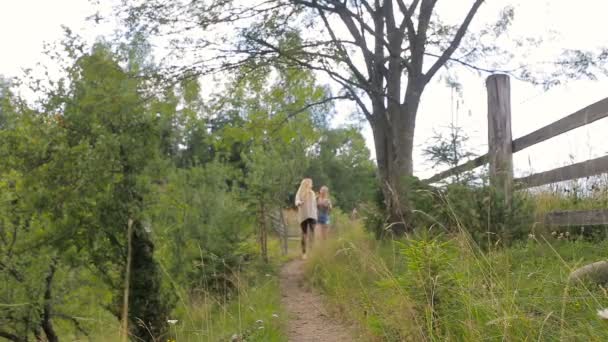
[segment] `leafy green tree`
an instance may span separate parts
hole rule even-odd
[[[171,297],[161,294],[160,271],[153,256],[154,245],[143,223],[143,198],[148,191],[149,171],[158,157],[157,117],[144,102],[142,78],[133,77],[135,70],[126,71],[107,46],[98,43],[90,52],[79,56],[70,68],[67,81],[60,82],[44,103],[44,114],[26,109],[15,115],[14,129],[2,131],[2,163],[0,171],[7,196],[2,214],[2,235],[8,237],[2,251],[4,256],[15,256],[14,248],[21,252],[18,260],[34,260],[32,253],[39,250],[46,259],[40,263],[40,273],[25,267],[24,274],[44,289],[38,320],[23,319],[25,327],[18,336],[27,339],[28,334],[39,335],[42,328],[49,340],[54,340],[51,325],[53,310],[50,292],[53,275],[64,267],[80,269],[92,265],[96,274],[113,293],[113,302],[108,304],[109,311],[123,320],[121,309],[128,248],[128,222],[133,221],[132,250],[132,277],[126,281],[130,288],[128,318],[131,322],[132,334],[146,341],[162,333],[169,313]],[[2,270],[4,276],[11,277],[10,267]],[[4,261],[10,266],[15,258]]]
[[[370,153],[365,144],[365,140],[357,128],[326,129],[315,147],[306,175],[314,179],[316,185],[320,186],[324,185],[328,186],[332,195],[336,200],[336,205],[346,210],[351,210],[359,204],[375,200],[378,189],[375,166],[370,158]]]
[[[247,189],[246,195],[249,204],[257,215],[258,221],[258,237],[262,258],[268,263],[267,239],[270,228],[270,217],[273,212],[282,208],[301,177],[303,159],[298,157],[298,147],[294,148],[288,144],[281,144],[279,140],[274,144],[270,144],[254,147],[249,155],[244,156],[248,170],[245,182]],[[281,238],[287,239],[286,235]]]
[[[413,155],[415,128],[422,96],[433,79],[455,68],[468,68],[481,73],[509,73],[520,79],[547,86],[558,84],[568,78],[595,78],[597,74],[606,74],[607,51],[565,50],[555,58],[554,69],[548,73],[545,62],[538,69],[526,64],[529,60],[515,58],[517,53],[538,48],[538,39],[513,39],[506,35],[514,17],[514,7],[509,5],[502,9],[495,20],[472,31],[472,24],[479,16],[484,0],[471,0],[462,5],[463,13],[456,23],[445,22],[437,0],[346,1],[332,0],[277,0],[248,2],[219,0],[204,2],[169,2],[162,0],[141,1],[124,1],[122,8],[128,27],[144,27],[155,34],[166,34],[178,41],[174,46],[180,56],[194,50],[194,63],[186,67],[169,68],[172,73],[195,69],[201,74],[230,71],[244,63],[252,62],[291,65],[323,73],[341,87],[346,97],[354,101],[369,123],[373,131],[377,164],[386,206],[389,210],[392,229],[399,234],[405,231],[410,220],[408,178],[413,176]],[[299,44],[281,45],[283,37],[301,34]],[[225,29],[227,24],[236,27],[236,33]],[[207,50],[200,52],[210,46],[221,46],[226,48]],[[231,37],[234,42],[232,50],[226,43]],[[502,70],[486,65],[503,65]]]
[[[157,117],[147,106],[141,95],[145,89],[140,78],[134,77],[137,70],[132,64],[128,72],[120,66],[119,61],[106,46],[99,44],[94,46],[90,54],[80,57],[72,68],[69,76],[70,86],[60,100],[55,102],[64,104],[63,117],[69,149],[84,152],[80,156],[84,162],[82,168],[74,167],[89,179],[94,194],[89,199],[91,207],[69,216],[74,220],[83,220],[84,224],[73,226],[82,237],[92,260],[98,270],[116,291],[113,313],[124,320],[118,303],[122,303],[122,289],[127,258],[132,258],[131,278],[127,280],[130,290],[128,317],[132,333],[139,338],[149,341],[163,332],[169,312],[170,304],[161,292],[161,274],[154,257],[154,243],[145,227],[142,213],[144,209],[143,197],[149,190],[147,170],[158,156],[159,142],[157,131]],[[128,223],[133,221],[132,255],[128,256]]]
[[[7,307],[0,312],[0,336],[13,341],[27,341],[32,335],[41,338],[44,334],[49,341],[58,341],[53,322],[52,291],[53,281],[57,260],[53,249],[41,245],[35,253],[30,252],[32,245],[40,242],[50,221],[43,215],[37,214],[37,198],[49,192],[40,186],[38,166],[45,163],[45,155],[49,152],[48,145],[54,145],[49,136],[53,129],[43,119],[30,112],[20,113],[12,104],[14,98],[6,91],[2,111],[5,127],[9,129],[0,130],[0,280],[3,285],[0,291],[0,299]]]
[[[226,298],[235,286],[234,277],[251,259],[252,254],[246,243],[252,232],[251,216],[245,204],[240,201],[240,194],[230,189],[227,181],[236,176],[236,171],[215,161],[204,165],[187,168],[177,168],[169,172],[164,182],[158,185],[156,191],[149,194],[146,199],[147,205],[146,216],[151,223],[154,237],[158,247],[158,258],[169,274],[175,291],[203,291]]]

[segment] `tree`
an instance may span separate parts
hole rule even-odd
[[[498,72],[496,68],[480,67],[477,63],[495,56],[503,56],[507,59],[514,54],[500,48],[498,41],[508,29],[514,14],[513,7],[506,7],[496,22],[473,34],[467,34],[484,0],[469,0],[460,22],[454,25],[443,22],[437,10],[438,0],[354,0],[350,1],[330,0],[275,0],[247,2],[219,0],[206,2],[168,2],[161,0],[147,0],[143,2],[126,2],[124,8],[126,21],[130,27],[145,28],[158,34],[165,34],[176,38],[172,46],[181,53],[191,49],[210,51],[205,58],[192,65],[177,65],[167,70],[174,75],[195,69],[200,74],[232,70],[252,60],[262,60],[272,63],[288,63],[324,73],[342,87],[343,95],[353,100],[371,125],[373,131],[379,175],[382,182],[385,201],[393,223],[408,223],[407,183],[402,180],[413,175],[413,153],[415,128],[421,97],[430,81],[442,70],[456,66],[463,66],[484,72]],[[558,72],[543,78],[523,65],[503,70],[526,80],[547,85],[558,83],[564,77],[594,77],[594,71],[607,71],[599,62],[608,60],[608,53],[604,51],[598,55],[589,52],[566,50],[557,60]],[[280,46],[281,37],[295,33],[304,35],[298,46]],[[226,31],[229,24],[236,26],[241,39],[235,39],[233,31],[219,39],[212,38],[221,30]],[[396,232],[404,232],[407,224],[391,224]],[[226,41],[231,39],[238,41],[234,49]],[[519,52],[526,40],[515,42]]]
[[[440,132],[434,131],[434,135],[422,152],[429,162],[433,162],[433,168],[440,166],[451,168],[455,167],[467,161],[471,158],[477,155],[471,151],[467,149],[466,143],[469,141],[469,136],[463,132],[462,128],[450,123],[447,136]],[[458,173],[453,176],[456,183],[467,183],[473,179],[474,175],[472,171],[462,173]]]
[[[7,124],[8,120],[8,114],[11,109],[11,101],[12,97],[10,91],[10,83],[0,74],[0,129],[4,129]]]
[[[366,146],[364,138],[356,127],[345,128],[327,129],[323,131],[319,140],[315,145],[310,160],[309,166],[304,175],[312,178],[318,186],[327,185],[332,195],[336,200],[335,205],[347,211],[351,210],[359,204],[374,201],[377,191],[376,168],[370,158],[370,153]]]

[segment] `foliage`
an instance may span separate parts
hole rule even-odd
[[[538,50],[540,40],[529,37],[518,37],[509,33],[515,14],[514,6],[507,5],[489,22],[477,23],[484,0],[473,0],[458,9],[464,10],[459,19],[443,14],[436,0],[384,2],[321,0],[317,1],[277,0],[245,2],[220,0],[187,3],[148,0],[144,1],[124,1],[119,7],[128,31],[143,29],[150,33],[173,39],[172,50],[176,56],[190,56],[194,61],[184,67],[182,58],[167,69],[174,77],[193,70],[205,75],[234,70],[247,63],[262,68],[270,66],[295,67],[323,74],[341,89],[338,96],[325,96],[324,101],[303,103],[305,108],[332,100],[352,100],[370,124],[374,137],[377,165],[391,230],[402,234],[408,225],[410,195],[400,183],[403,177],[412,177],[415,128],[422,96],[433,79],[441,76],[455,89],[460,86],[452,70],[466,67],[480,73],[508,73],[519,79],[549,87],[568,79],[595,78],[595,74],[608,74],[608,70],[603,64],[608,58],[606,48],[599,51],[565,50],[554,58],[553,68],[546,68],[545,55],[540,67],[533,66],[527,58],[531,51]],[[520,52],[525,58],[516,59],[514,51]],[[393,188],[403,189],[398,194]]]
[[[602,259],[606,241],[591,243],[580,239],[572,241],[531,236],[529,240],[489,253],[482,253],[474,241],[462,234],[438,237],[421,234],[405,242],[374,241],[357,229],[334,243],[322,247],[312,259],[309,271],[313,284],[321,288],[334,308],[335,313],[352,322],[368,340],[380,339],[392,341],[499,340],[601,340],[606,339],[603,320],[597,317],[597,310],[605,307],[608,303],[604,290],[600,287],[568,283],[568,274],[574,267]]]
[[[217,295],[228,296],[231,288],[235,286],[230,279],[233,273],[238,271],[248,263],[252,254],[245,241],[253,229],[245,206],[238,201],[239,195],[228,188],[227,181],[234,173],[230,168],[218,163],[211,163],[206,165],[187,169],[175,169],[168,176],[165,183],[159,184],[157,190],[147,198],[148,209],[146,215],[151,223],[154,237],[158,247],[158,259],[170,277],[172,286],[178,285],[190,291],[204,290]]]
[[[355,128],[339,128],[331,130],[326,130],[320,140],[315,146],[309,167],[304,174],[313,179],[318,186],[326,185],[335,199],[334,204],[349,212],[359,204],[374,200],[378,187],[375,167],[370,159],[370,154],[365,144],[364,136]]]
[[[451,124],[448,128],[448,133],[445,137],[443,133],[435,131],[434,135],[421,152],[429,161],[433,163],[433,168],[441,167],[441,169],[451,169],[467,161],[476,156],[473,152],[467,150],[466,144],[469,139],[468,135],[463,132],[461,128]],[[462,183],[466,184],[473,180],[474,176],[471,170],[460,174],[454,174],[454,183]]]
[[[286,341],[286,322],[287,318],[281,304],[279,281],[276,270],[277,264],[265,265],[253,263],[239,271],[235,270],[230,277],[230,283],[235,286],[229,290],[232,294],[230,300],[219,298],[212,293],[207,292],[203,289],[185,296],[170,317],[178,322],[170,327],[169,339],[179,341],[231,341],[236,339],[251,341]],[[177,291],[182,292],[187,292],[187,288],[177,285]]]
[[[185,320],[195,302],[204,298],[208,325],[227,311],[248,301],[247,295],[257,293],[257,306],[273,292],[275,301],[267,305],[277,312],[276,280],[257,279],[250,289],[241,283],[255,277],[240,277],[255,268],[255,242],[252,238],[260,204],[276,209],[285,206],[309,166],[315,164],[346,207],[371,196],[374,170],[361,134],[355,129],[329,129],[328,120],[334,108],[328,103],[329,89],[319,85],[312,71],[295,66],[244,64],[210,96],[196,73],[183,74],[179,81],[167,83],[150,56],[151,46],[140,31],[124,42],[101,40],[90,48],[68,29],[66,38],[51,57],[64,68],[61,80],[34,79],[32,85],[42,100],[31,104],[12,94],[10,85],[0,84],[0,281],[7,285],[0,290],[0,301],[9,309],[0,312],[0,335],[11,340],[80,338],[127,319],[132,337],[139,340],[165,339],[171,332],[166,320],[175,314]],[[239,330],[254,338],[281,338],[281,323],[268,325],[266,331],[250,331],[255,325],[248,315]],[[128,238],[132,238],[131,278],[125,279],[129,255]],[[129,282],[128,317],[123,317],[124,289]],[[298,36],[293,34],[281,44],[298,44]]]

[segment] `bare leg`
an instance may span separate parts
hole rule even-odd
[[[321,232],[321,236],[322,240],[327,240],[328,238],[328,234],[329,228],[327,224],[321,224],[320,227]]]

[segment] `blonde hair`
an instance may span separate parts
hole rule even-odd
[[[308,199],[311,194],[313,194],[312,188],[313,184],[312,179],[308,178],[304,178],[301,182],[298,190],[296,194],[296,198]]]
[[[329,191],[328,187],[324,185],[324,186],[321,187],[319,191],[319,197],[325,199],[329,197]]]

